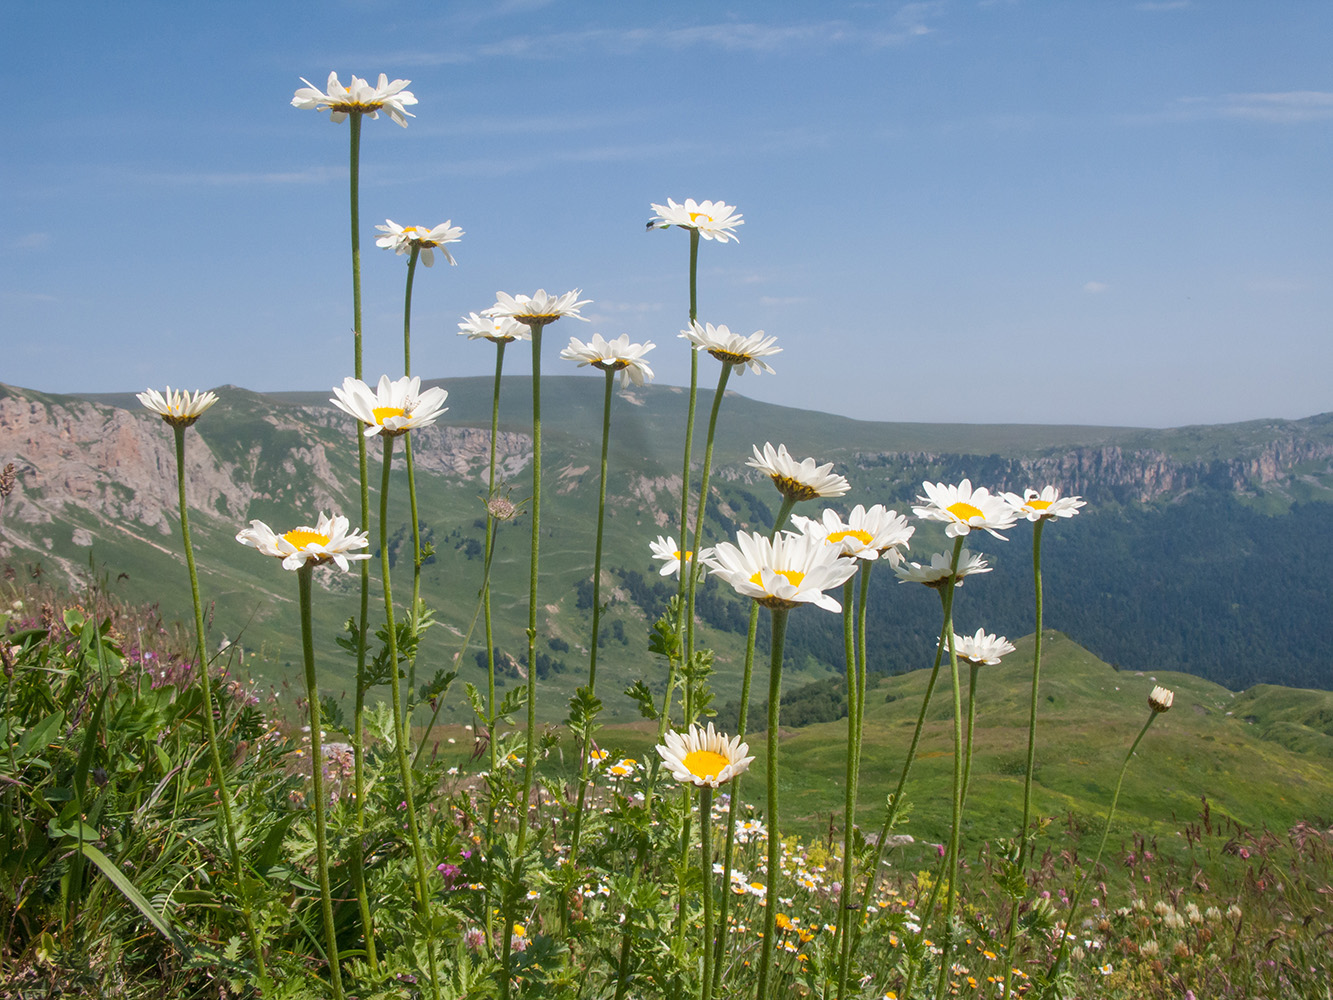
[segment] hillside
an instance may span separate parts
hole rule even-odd
[[[835,464],[854,484],[849,502],[882,502],[906,511],[922,480],[972,480],[1002,490],[1051,481],[1090,500],[1082,516],[1045,532],[1046,621],[1123,669],[1180,670],[1239,689],[1266,682],[1316,688],[1333,687],[1333,634],[1327,632],[1328,566],[1333,564],[1333,416],[1157,431],[1121,428],[875,423],[763,404],[730,392],[722,407],[709,537],[770,523],[776,496],[744,463],[752,445],[767,440]],[[161,602],[169,616],[187,617],[188,600],[178,542],[171,433],[129,394],[71,398],[0,386],[0,462],[15,461],[20,480],[0,519],[0,560],[20,570],[34,563],[65,578],[121,574],[129,598]],[[240,639],[252,669],[276,683],[296,658],[294,580],[232,539],[250,517],[284,525],[334,507],[356,517],[355,451],[348,422],[320,393],[259,394],[223,386],[222,401],[189,434],[189,495],[215,641]],[[610,693],[636,677],[655,680],[643,633],[667,592],[648,556],[648,540],[675,531],[685,393],[677,387],[652,386],[615,396],[604,589],[611,597],[603,640],[609,717],[633,718],[633,706]],[[586,666],[588,611],[578,592],[591,574],[600,396],[598,380],[564,375],[543,380],[545,464],[542,633],[550,688],[541,712],[555,719]],[[446,423],[416,433],[422,520],[438,554],[423,574],[424,595],[444,624],[425,640],[422,673],[451,661],[476,609],[491,380],[442,380],[450,395]],[[977,540],[997,570],[959,592],[958,627],[1021,634],[1031,629],[1030,552],[1025,528],[1006,541]],[[919,667],[938,627],[936,602],[924,589],[900,587],[884,569],[871,586],[871,670],[890,675]],[[523,650],[528,528],[523,517],[501,531],[495,574],[498,642],[508,653]],[[788,658],[793,685],[841,670],[841,625],[836,616],[805,609],[792,616]],[[718,648],[718,696],[735,697],[745,608],[735,596],[709,584],[699,598],[705,642]],[[528,495],[530,380],[517,376],[505,382],[499,452],[515,500]],[[352,579],[329,573],[315,602],[322,666],[336,692],[352,666],[331,638],[353,609]],[[390,520],[391,552],[409,535],[405,489],[395,481]],[[943,535],[922,528],[913,541],[914,559],[943,546]],[[398,560],[394,590],[402,594],[408,567]],[[470,652],[463,659],[464,677],[479,678]],[[378,481],[379,445],[371,443],[373,478]]]

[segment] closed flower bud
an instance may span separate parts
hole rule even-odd
[[[1149,696],[1148,703],[1154,713],[1163,713],[1169,710],[1172,706],[1175,694],[1170,690],[1161,686],[1155,686]]]

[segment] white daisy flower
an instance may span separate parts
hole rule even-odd
[[[840,559],[834,550],[808,536],[785,532],[771,540],[762,533],[739,532],[737,543],[721,542],[709,553],[701,554],[701,559],[740,594],[754,599],[771,608],[791,608],[803,603],[811,603],[833,612],[842,611],[839,602],[822,592],[841,585],[854,574],[856,566],[853,561]]]
[[[341,388],[333,387],[334,396],[330,401],[347,413],[366,424],[365,436],[398,436],[412,429],[431,425],[447,408],[442,405],[448,394],[442,387],[433,387],[420,393],[420,377],[405,377],[392,381],[384,374],[374,391],[361,380],[350,377],[346,378]]]
[[[459,335],[474,339],[487,339],[496,343],[506,343],[516,340],[531,340],[531,329],[511,317],[490,317],[471,312],[466,319],[458,323]]]
[[[756,374],[766,372],[773,375],[774,371],[762,358],[781,352],[783,348],[773,347],[777,337],[766,336],[762,330],[746,337],[739,334],[733,334],[726,325],[700,324],[694,320],[690,329],[681,331],[679,336],[689,340],[697,350],[704,350],[724,364],[749,367]],[[743,375],[745,369],[741,367],[736,374]]]
[[[807,457],[798,463],[791,456],[784,445],[779,445],[776,451],[771,444],[766,442],[762,451],[757,445],[753,446],[754,456],[746,464],[763,472],[771,477],[776,487],[784,496],[798,501],[827,497],[838,497],[848,492],[851,487],[845,477],[831,473],[833,462],[818,466],[813,458]]]
[[[497,303],[482,313],[486,316],[497,317],[510,317],[530,327],[541,327],[563,317],[575,318],[587,322],[587,318],[580,315],[578,308],[592,301],[577,299],[582,289],[576,289],[559,296],[548,295],[544,289],[539,289],[533,296],[522,294],[511,296],[504,292],[497,292]]]
[[[951,574],[950,570],[952,559],[951,553],[934,553],[928,566],[915,562],[898,564],[893,567],[901,583],[919,583],[937,589],[941,588],[947,584]],[[962,586],[963,578],[969,575],[990,572],[992,568],[981,555],[972,553],[964,547],[960,552],[956,574],[956,586]]]
[[[1071,518],[1087,503],[1079,497],[1060,497],[1058,488],[1049,484],[1039,492],[1033,489],[1026,489],[1023,496],[1012,493],[1005,493],[1000,496],[1013,508],[1018,516],[1034,522],[1052,518]]]
[[[459,241],[464,234],[461,228],[452,226],[451,219],[431,229],[415,226],[400,226],[390,219],[386,219],[386,225],[376,225],[376,229],[386,234],[376,239],[376,246],[393,249],[397,255],[408,255],[414,246],[420,248],[419,259],[427,267],[433,267],[433,250],[438,248],[450,265],[456,265],[456,261],[446,248],[445,244]]]
[[[978,629],[974,636],[966,636],[954,635],[954,646],[959,659],[975,664],[998,665],[1002,657],[1015,650],[1015,646],[1004,637],[985,633],[983,629]]]
[[[656,541],[649,543],[652,558],[664,560],[664,564],[660,572],[661,576],[679,575],[682,559],[682,552],[677,546],[674,536],[663,537],[659,535]],[[693,550],[688,550],[683,553],[683,560],[688,563],[693,560]],[[705,549],[701,554],[701,562],[705,561],[711,553],[711,549]],[[706,575],[706,568],[701,568],[699,575],[701,579]]]
[[[561,352],[561,359],[576,361],[579,367],[591,365],[605,371],[619,371],[621,375],[621,387],[625,388],[631,381],[637,386],[642,386],[646,380],[653,380],[652,368],[643,359],[643,355],[656,347],[651,341],[640,344],[631,344],[628,335],[624,334],[611,341],[607,341],[599,334],[595,334],[587,344],[571,336],[569,345]]]
[[[879,504],[867,509],[859,504],[853,508],[845,522],[833,509],[824,509],[821,520],[795,515],[792,520],[802,533],[810,535],[838,548],[839,556],[873,561],[883,556],[894,566],[902,559],[901,548],[907,548],[915,528],[909,525],[906,517]]]
[[[160,415],[164,421],[173,426],[188,427],[196,421],[200,415],[216,403],[218,399],[217,395],[210,391],[198,391],[192,394],[183,390],[173,390],[167,385],[165,395],[151,388],[137,395],[138,400],[147,408]]]
[[[350,530],[349,520],[340,514],[331,518],[321,512],[315,526],[301,526],[279,535],[262,521],[252,520],[249,528],[241,530],[236,536],[237,542],[257,549],[262,554],[281,558],[283,569],[296,570],[308,564],[319,565],[332,561],[345,571],[349,570],[349,562],[370,559],[369,553],[355,553],[351,550],[367,548],[369,544],[367,533]]]
[[[405,107],[418,103],[414,95],[404,89],[411,81],[404,80],[389,81],[386,74],[379,74],[377,85],[372,87],[366,80],[353,76],[349,85],[345,87],[340,83],[336,72],[330,72],[326,91],[322,92],[307,80],[301,78],[306,87],[297,90],[291,102],[292,106],[304,110],[329,110],[331,122],[340,123],[350,114],[366,114],[372,119],[378,118],[378,112],[382,110],[401,126],[407,127],[406,117],[414,117]]]
[[[692,724],[684,735],[671,730],[665,734],[666,745],[656,745],[657,751],[676,780],[698,786],[719,787],[747,770],[754,757],[747,756],[748,746],[739,736],[729,738],[716,732],[711,721],[705,729]]]
[[[650,206],[657,214],[648,224],[649,228],[668,228],[673,225],[682,228],[696,230],[702,238],[724,243],[730,240],[738,241],[733,228],[745,223],[742,216],[735,213],[735,208],[720,201],[705,201],[697,204],[694,199],[687,199],[682,206],[669,198],[666,207],[655,203]]]
[[[1148,699],[1150,706],[1155,713],[1164,713],[1172,707],[1174,699],[1174,692],[1160,685],[1153,688]]]
[[[963,479],[957,486],[924,482],[925,497],[917,497],[922,505],[913,507],[914,514],[922,519],[946,522],[946,536],[952,538],[967,534],[974,528],[984,529],[997,538],[1006,539],[998,530],[1010,528],[1016,523],[1018,516],[1014,509],[999,496],[993,495],[984,486],[973,489],[969,479]]]

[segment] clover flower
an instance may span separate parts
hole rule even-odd
[[[906,518],[878,503],[867,510],[862,504],[854,507],[845,522],[832,508],[826,508],[819,520],[798,515],[792,516],[792,521],[802,533],[811,535],[837,548],[841,557],[874,561],[883,556],[894,566],[902,560],[901,548],[907,547],[916,528],[909,526]]]
[[[414,247],[419,249],[419,259],[427,267],[432,267],[434,259],[433,250],[438,248],[450,265],[456,265],[456,261],[446,248],[445,244],[459,241],[464,234],[460,227],[453,227],[449,220],[431,229],[415,226],[400,226],[390,219],[386,219],[386,225],[376,225],[376,229],[386,234],[376,239],[376,245],[382,248],[393,249],[397,255],[408,255]]]
[[[993,569],[980,554],[974,554],[964,547],[960,552],[956,572],[951,572],[952,556],[948,553],[934,553],[928,565],[915,562],[897,564],[893,568],[901,583],[918,583],[937,589],[944,587],[952,575],[956,586],[962,586],[963,578],[969,575],[989,572]]]
[[[564,317],[574,318],[587,322],[587,318],[580,315],[578,308],[592,301],[577,299],[582,289],[576,289],[558,296],[548,295],[544,289],[539,289],[533,296],[522,294],[511,296],[504,292],[497,292],[497,303],[482,313],[486,317],[510,317],[531,328],[543,326]]]
[[[531,331],[529,327],[508,316],[495,317],[484,316],[472,311],[466,319],[458,323],[459,335],[474,339],[486,339],[496,343],[507,343],[517,340],[531,340]]]
[[[776,373],[762,358],[781,352],[782,348],[773,346],[776,340],[775,336],[766,336],[762,330],[748,336],[732,333],[726,325],[700,324],[694,319],[690,329],[681,331],[679,336],[690,341],[697,350],[703,350],[725,365],[739,366],[736,374],[743,375],[745,366],[756,373]]]
[[[642,386],[646,379],[651,380],[654,376],[651,368],[642,357],[656,346],[650,341],[639,345],[630,343],[628,335],[624,334],[611,341],[607,341],[599,334],[595,334],[587,344],[574,337],[560,355],[561,359],[576,361],[579,367],[591,365],[605,371],[620,372],[621,388],[627,387],[631,381],[637,386]]]
[[[236,534],[236,540],[244,545],[255,548],[262,554],[280,558],[284,569],[297,570],[307,565],[321,565],[331,561],[344,571],[349,570],[349,562],[370,559],[369,553],[356,553],[351,550],[369,547],[368,533],[351,530],[348,518],[340,515],[331,518],[321,512],[315,526],[300,526],[279,535],[261,520],[252,520],[249,527]]]
[[[954,635],[954,645],[959,659],[973,664],[998,665],[1003,657],[1017,648],[1004,637],[993,634],[987,634],[980,627],[973,636]]]
[[[655,203],[650,206],[657,214],[648,224],[648,228],[667,228],[674,226],[697,231],[702,238],[724,243],[738,239],[734,232],[735,227],[745,223],[741,215],[735,213],[735,208],[720,201],[705,201],[697,204],[694,199],[687,199],[682,206],[669,198],[666,207]]]
[[[173,390],[167,385],[165,395],[152,388],[136,395],[139,401],[147,408],[160,415],[165,422],[174,427],[187,427],[196,422],[200,415],[216,403],[218,399],[217,395],[210,391],[198,391],[192,394],[183,390]]]
[[[721,542],[700,559],[743,596],[750,597],[771,608],[791,608],[803,603],[811,603],[833,612],[842,611],[839,602],[822,592],[841,585],[855,573],[855,563],[850,560],[841,560],[833,550],[808,536],[785,532],[771,540],[762,533],[739,532],[736,543]]]
[[[347,377],[341,387],[333,387],[334,396],[330,401],[350,415],[366,424],[365,436],[398,436],[412,429],[431,425],[447,408],[442,405],[448,394],[443,388],[437,386],[420,393],[420,378],[415,376],[391,381],[387,375],[382,375],[375,391],[359,379]]]
[[[724,735],[715,732],[713,724],[709,722],[706,730],[694,724],[683,734],[673,731],[665,733],[665,745],[657,745],[656,750],[676,780],[702,787],[718,787],[747,770],[754,757],[747,756],[748,746],[738,735],[729,739]]]
[[[405,107],[418,103],[414,95],[404,89],[411,81],[404,80],[389,81],[386,74],[379,74],[377,85],[372,87],[366,80],[353,76],[348,86],[341,85],[336,72],[330,72],[326,89],[322,92],[304,78],[300,78],[307,87],[296,90],[291,106],[304,110],[330,110],[330,121],[340,123],[351,114],[364,114],[376,120],[381,109],[403,128],[407,126],[406,117],[414,117]]]
[[[945,534],[951,538],[967,534],[974,528],[980,528],[1003,540],[1000,530],[1012,527],[1018,518],[1017,512],[999,496],[992,495],[984,486],[973,489],[969,479],[963,479],[958,485],[924,482],[925,497],[918,497],[921,505],[912,507],[914,514],[922,519],[946,522]]]
[[[791,456],[784,445],[779,445],[776,451],[771,444],[766,442],[762,451],[757,445],[753,446],[754,456],[746,464],[770,476],[778,490],[784,496],[797,501],[841,496],[849,491],[850,485],[845,477],[831,473],[832,463],[817,466],[813,458],[807,457],[798,463]]]
[[[1079,497],[1060,497],[1058,488],[1048,484],[1039,492],[1034,489],[1026,489],[1022,497],[1012,493],[1002,493],[1002,498],[1013,508],[1017,515],[1033,522],[1054,518],[1073,518],[1086,503]]]

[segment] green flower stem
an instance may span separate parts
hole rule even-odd
[[[336,933],[328,868],[325,791],[324,787],[320,706],[314,655],[312,617],[312,588],[313,564],[307,563],[298,569],[299,596],[306,689],[309,710],[312,778],[316,832],[316,854],[326,946],[332,991],[335,1000],[342,1000],[343,995]]]
[[[841,939],[838,978],[838,999],[843,1000],[846,994],[853,931],[855,908],[851,901],[854,881],[855,823],[867,682],[865,625],[869,578],[873,563],[867,561],[860,564],[860,584],[855,615],[850,612],[852,584],[850,578],[844,586],[844,641],[847,653],[848,685],[848,744],[843,851],[843,872],[837,931]],[[856,625],[857,649],[851,649],[852,621],[854,616]]]
[[[965,806],[970,778],[970,773],[973,750],[973,739],[975,716],[975,697],[976,685],[980,664],[969,661],[969,675],[967,722],[961,797],[962,805]]]
[[[688,543],[690,480],[699,371],[698,350],[691,346],[691,375],[683,453],[683,462],[679,527],[680,547],[684,550]],[[690,307],[689,314],[691,327],[697,317],[697,271],[699,236],[698,229],[690,229],[689,286]],[[687,593],[693,579],[686,575],[686,568],[683,564],[678,580],[678,594],[682,599],[682,611],[687,603]],[[677,625],[681,641],[681,648],[686,649],[686,621],[679,621]],[[685,696],[687,725],[692,682],[687,680]],[[666,704],[669,711],[672,690],[669,685]]]
[[[713,979],[712,962],[714,957],[713,940],[713,922],[714,876],[712,870],[712,820],[711,815],[713,792],[712,786],[702,785],[699,790],[700,826],[700,860],[703,883],[703,966],[701,986],[701,1000],[711,1000]]]
[[[595,546],[592,601],[593,602],[588,681],[588,693],[595,698],[595,686],[601,611],[600,590],[600,573],[603,546],[611,404],[616,371],[606,369],[603,415],[599,496]],[[580,743],[580,767],[579,784],[569,858],[569,864],[575,865],[578,853],[586,795],[590,774],[589,758],[591,730]]]
[[[532,347],[532,389],[533,453],[529,608],[527,634],[528,644],[527,673],[527,706],[523,790],[518,810],[519,823],[516,854],[521,857],[526,846],[529,824],[529,806],[534,770],[536,716],[535,710],[536,653],[541,484],[541,439],[540,372],[542,326],[535,324],[530,327]],[[513,924],[506,916],[506,928]],[[506,966],[505,973],[507,983],[509,971]]]
[[[1158,714],[1156,710],[1151,710],[1148,718],[1130,747],[1120,770],[1101,839],[1095,857],[1084,878],[1077,887],[1071,901],[1059,950],[1050,968],[1048,979],[1055,975],[1064,958],[1070,938],[1070,928],[1074,926],[1078,905],[1087,886],[1096,876],[1096,871],[1104,850],[1126,772],[1137,748]]]
[[[489,770],[492,775],[497,773],[497,753],[494,730],[496,706],[495,663],[495,650],[493,632],[490,579],[488,573],[483,585],[483,601],[488,671],[488,717]],[[500,339],[497,343],[496,365],[493,388],[488,485],[488,501],[494,498],[496,486],[496,458],[502,370],[507,341]],[[488,528],[484,556],[488,567],[493,555],[497,523],[488,506]],[[488,807],[488,843],[492,841],[494,829],[494,806]]]
[[[256,969],[262,990],[266,993],[271,991],[264,955],[255,926],[237,839],[229,792],[222,763],[213,713],[213,700],[205,638],[205,627],[188,517],[184,470],[186,425],[172,424],[174,433],[182,539],[190,582],[195,619],[198,663],[204,705],[202,714],[210,755],[210,761],[221,807],[233,877],[236,881],[243,921],[256,965]],[[13,747],[11,742],[10,752],[12,760]]]
[[[1033,556],[1035,611],[1034,655],[1031,687],[1028,744],[1024,789],[1024,800],[1017,867],[1025,877],[1029,846],[1033,776],[1035,764],[1035,740],[1039,682],[1043,633],[1043,589],[1041,571],[1041,540],[1045,519],[1041,518],[1034,523]],[[1020,900],[1013,900],[1006,937],[1002,996],[1008,997],[1013,963],[1013,952],[1016,938]]]
[[[775,606],[770,608],[772,629],[766,749],[767,804],[766,815],[768,829],[767,842],[766,901],[756,1000],[766,1000],[777,992],[770,993],[768,986],[776,929],[776,916],[779,903],[777,886],[781,875],[781,838],[779,826],[778,735],[783,650],[789,607]]]
[[[720,408],[733,365],[723,362],[709,418],[705,452],[700,482],[700,494],[696,514],[692,545],[688,546],[684,535],[681,540],[682,558],[689,551],[686,625],[687,635],[685,650],[685,663],[690,663],[694,649],[695,595],[701,567],[698,556],[701,549],[716,428]],[[688,714],[684,721],[687,727],[693,720]],[[686,572],[686,566],[682,560],[682,573]]]
[[[727,834],[724,849],[723,891],[720,904],[717,941],[715,948],[714,977],[713,992],[720,992],[721,969],[728,942],[727,915],[729,904],[731,874],[733,867],[735,833],[740,775],[730,780],[729,791]],[[759,603],[752,600],[749,616],[738,720],[737,735],[743,738],[746,732],[759,616]],[[775,523],[769,534],[770,541],[785,522],[796,502],[784,496]]]
[[[409,628],[413,643],[408,669],[407,702],[404,739],[410,741],[410,720],[415,702],[417,649],[420,607],[420,590],[423,559],[411,435],[405,437],[405,454],[413,543],[413,577],[412,596],[409,612]],[[420,252],[420,245],[413,241],[408,263],[404,308],[404,376],[411,376],[411,310],[414,276]],[[428,728],[422,743],[430,734]]]
[[[416,870],[416,900],[419,914],[426,936],[426,946],[433,996],[438,1000],[440,995],[433,934],[431,928],[429,893],[424,853],[421,844],[415,810],[412,774],[403,737],[405,728],[398,663],[387,532],[390,479],[394,436],[382,435],[383,449],[383,470],[380,489],[379,534],[382,583],[385,606],[385,619],[388,642],[387,658],[390,665],[392,701],[396,738],[395,749]]]
[[[364,867],[365,816],[364,757],[364,714],[369,611],[369,560],[361,560],[359,564],[360,601],[353,725],[355,828],[351,854],[352,879],[357,894],[358,908],[361,917],[368,964],[373,974],[378,972],[378,962],[372,918],[365,884]],[[362,117],[359,112],[349,115],[350,142],[349,163],[349,196],[352,269],[354,351],[354,378],[363,378],[362,345],[362,307],[359,214],[359,157]],[[358,424],[356,430],[360,494],[361,525],[366,528],[370,522],[368,457],[363,425]]]
[[[953,944],[952,922],[956,900],[956,880],[961,831],[963,763],[962,714],[959,668],[951,611],[946,626],[949,646],[953,700],[954,766],[950,842],[946,853],[947,861],[945,903],[943,918],[943,942],[936,996],[944,997],[949,969],[949,961]],[[956,538],[951,567],[950,587],[957,585],[954,579],[964,536]]]
[[[919,711],[918,717],[895,791],[890,798],[885,820],[880,832],[872,868],[863,891],[860,907],[862,918],[858,923],[858,930],[865,920],[869,903],[876,889],[888,838],[902,804],[905,787],[909,777],[923,730],[927,713],[938,677],[947,640],[943,627],[937,642],[935,659]],[[940,592],[946,628],[951,619],[952,587],[945,587]]]

